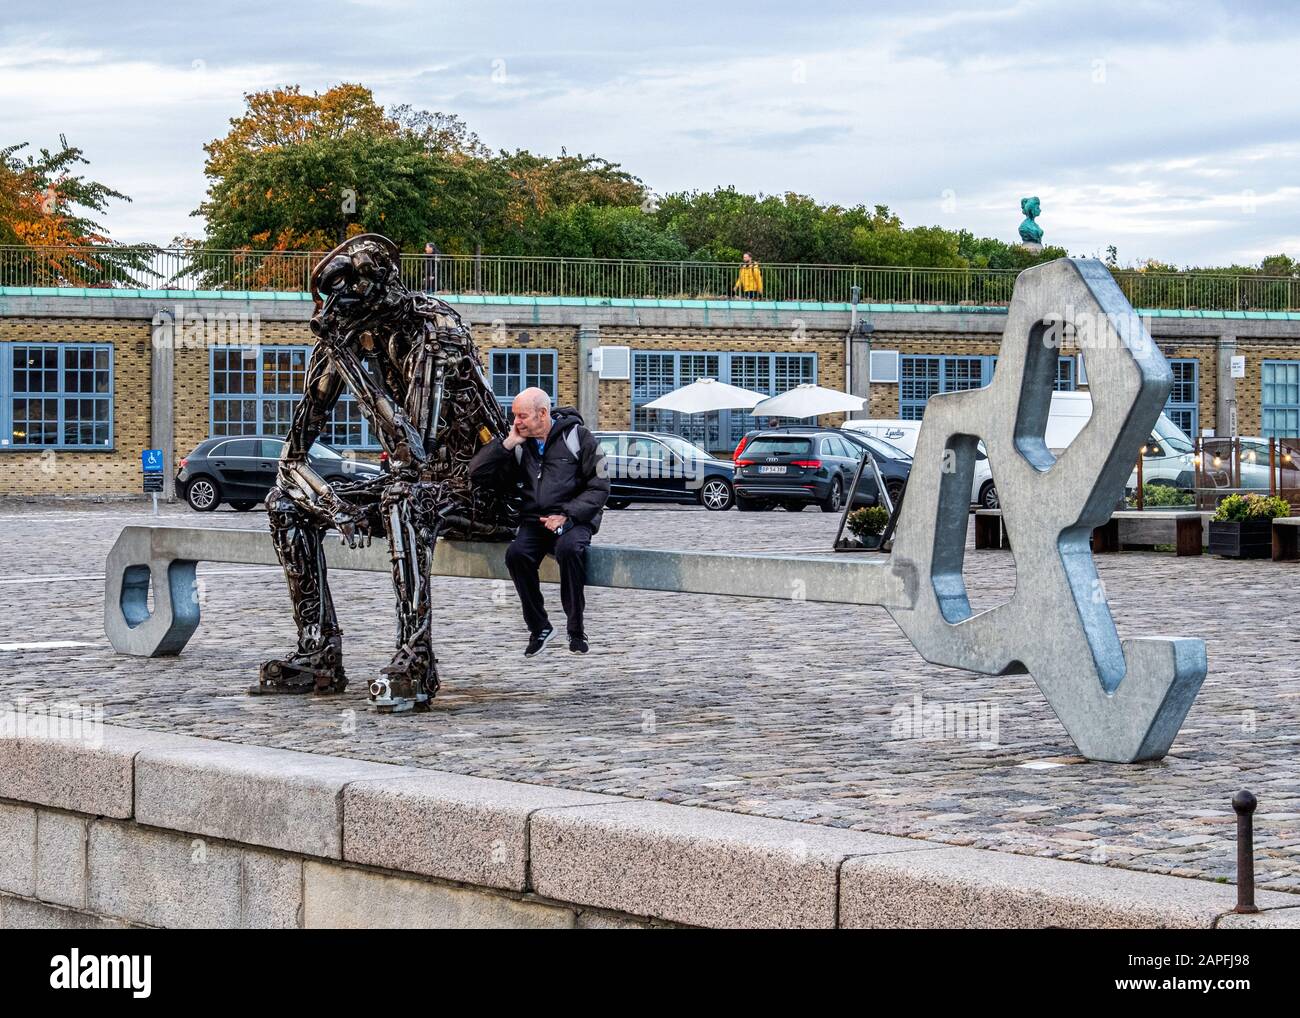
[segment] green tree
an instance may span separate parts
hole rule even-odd
[[[37,153],[24,152],[27,142],[0,148],[0,243],[44,250],[29,255],[22,275],[38,285],[104,286],[117,282],[136,284],[145,281],[148,249],[114,247],[105,227],[95,218],[105,213],[111,200],[131,201],[126,195],[75,170],[89,163],[81,149],[70,145],[62,134],[57,149],[40,148]]]

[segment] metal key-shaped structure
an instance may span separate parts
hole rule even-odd
[[[994,675],[1028,671],[1083,754],[1091,759],[1125,762],[1161,758],[1168,750],[1206,675],[1205,642],[1191,638],[1119,638],[1090,551],[1091,530],[1105,522],[1123,497],[1126,482],[1168,397],[1173,379],[1169,366],[1104,265],[1096,260],[1062,259],[1026,270],[1017,280],[994,378],[987,388],[935,396],[928,402],[892,556],[894,567],[915,581],[916,599],[912,607],[889,612],[926,660]],[[997,484],[1003,523],[1010,535],[1017,572],[1016,591],[1007,603],[972,615],[961,574],[976,446],[982,440]],[[1044,441],[1061,337],[1072,332],[1083,349],[1092,400],[1092,417],[1077,438],[1057,457]]]
[[[1092,560],[1089,537],[1121,500],[1127,478],[1167,398],[1172,382],[1170,368],[1102,263],[1064,259],[1025,270],[1017,281],[995,376],[988,388],[933,396],[927,406],[892,552],[888,555],[778,555],[681,552],[594,545],[588,551],[588,585],[884,606],[926,661],[991,675],[1029,671],[1082,754],[1095,761],[1130,762],[1161,758],[1175,737],[1207,672],[1204,643],[1200,639],[1152,637],[1120,640]],[[151,656],[178,654],[199,623],[199,605],[188,594],[197,560],[274,564],[276,551],[266,532],[128,526],[109,555],[106,571],[106,632],[118,652]],[[977,614],[972,611],[962,577],[972,473],[980,440],[992,466],[1017,569],[1016,591],[1005,604]],[[1084,350],[1093,404],[1091,419],[1069,447],[1055,456],[1044,440],[1060,340],[1068,330]],[[508,579],[500,543],[439,539],[426,575]],[[390,571],[389,556],[374,548],[351,550],[333,544],[320,550],[330,567]],[[152,579],[156,605],[151,616],[145,603]],[[542,579],[555,580],[553,564],[547,562]]]

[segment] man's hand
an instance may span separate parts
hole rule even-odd
[[[566,524],[567,520],[566,516],[559,514],[554,514],[540,517],[540,520],[545,527],[553,532],[557,531]]]
[[[519,430],[519,423],[517,418],[511,423],[511,428],[509,432],[502,441],[503,448],[510,451],[524,441],[525,437]]]

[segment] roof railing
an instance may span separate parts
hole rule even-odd
[[[78,248],[0,245],[0,286],[106,288],[200,291],[306,292],[311,269],[324,252],[245,250],[120,245]],[[451,294],[662,299],[722,299],[739,297],[739,267],[737,263],[496,255],[429,255],[415,253],[402,255],[402,276],[411,288]],[[864,303],[972,306],[1006,306],[1018,271],[1006,269],[763,263],[762,300],[845,303],[856,285]],[[1300,311],[1300,278],[1209,271],[1159,272],[1117,268],[1114,276],[1133,307],[1149,309]]]

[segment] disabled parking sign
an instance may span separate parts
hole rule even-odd
[[[154,495],[155,516],[157,513],[157,494],[164,490],[163,466],[164,462],[163,450],[157,449],[142,450],[141,456],[144,492]]]

